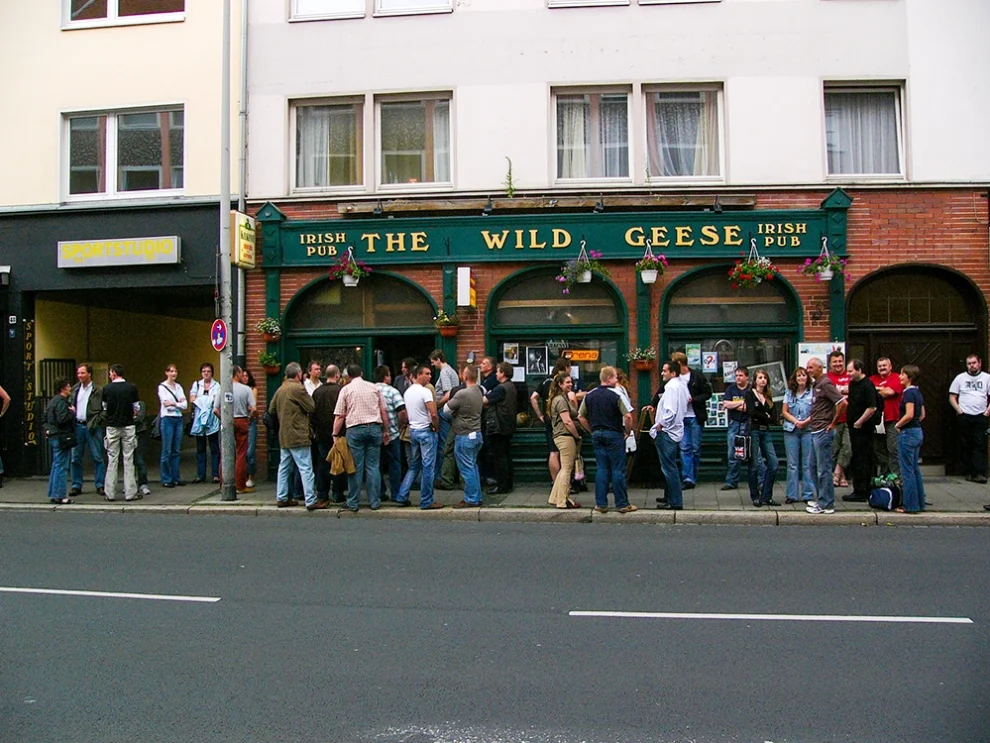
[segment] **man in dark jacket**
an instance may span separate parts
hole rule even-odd
[[[865,373],[865,366],[860,359],[851,359],[846,368],[850,379],[847,397],[847,424],[852,452],[850,469],[852,474],[853,493],[842,496],[842,500],[848,502],[867,502],[872,488],[873,468],[873,451],[872,438],[876,425],[870,421],[877,409],[877,395],[876,388]]]
[[[486,416],[494,416],[494,421],[486,426],[486,431],[491,432],[486,438],[491,442],[492,463],[495,473],[496,485],[486,492],[490,494],[506,494],[512,492],[514,487],[513,466],[510,453],[511,439],[516,429],[517,401],[517,391],[512,381],[513,366],[505,361],[495,367],[497,384],[486,396]]]
[[[344,503],[347,478],[346,474],[331,475],[327,457],[333,445],[334,412],[340,392],[340,369],[332,363],[325,368],[325,383],[316,389],[312,396],[315,407],[315,411],[311,418],[314,433],[317,456],[314,463],[317,502],[331,501],[331,489],[333,502]]]
[[[68,463],[71,447],[64,447],[60,435],[70,434],[74,432],[75,420],[74,411],[68,401],[71,395],[69,379],[62,378],[57,380],[55,384],[56,393],[49,402],[45,414],[45,426],[52,452],[52,461],[48,489],[48,496],[51,503],[60,504],[72,504],[72,500],[66,496],[66,467]]]
[[[290,362],[286,367],[285,379],[270,401],[268,408],[271,415],[277,419],[280,454],[277,480],[276,505],[280,508],[298,505],[297,501],[289,498],[290,461],[294,462],[301,475],[306,507],[309,511],[328,508],[328,502],[317,503],[312,466],[310,440],[310,415],[316,410],[313,401],[302,384],[302,369],[298,363]]]
[[[105,418],[103,407],[103,389],[95,383],[92,377],[93,367],[89,364],[82,364],[77,367],[76,373],[78,382],[72,386],[67,402],[73,408],[75,415],[76,446],[71,452],[70,468],[71,486],[70,496],[76,496],[82,492],[83,480],[83,458],[88,450],[94,464],[94,485],[98,495],[103,495],[106,470],[103,445]]]

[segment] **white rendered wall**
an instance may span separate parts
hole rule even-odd
[[[62,126],[63,112],[137,106],[183,104],[185,109],[185,197],[216,196],[220,190],[220,131],[221,3],[217,0],[187,0],[184,22],[62,30],[60,0],[40,0],[32,2],[3,2],[0,11],[0,69],[4,70],[4,116],[0,116],[0,141],[7,143],[0,161],[0,206],[51,204],[65,200],[62,173],[64,152]],[[232,27],[232,188],[236,191],[240,37],[239,2],[235,0]]]
[[[728,0],[715,3],[607,7],[547,9],[545,0],[461,0],[450,14],[288,23],[285,0],[252,0],[250,7],[249,75],[250,105],[249,197],[257,199],[287,196],[294,146],[288,126],[289,101],[302,96],[453,90],[454,190],[499,191],[505,178],[505,155],[512,158],[517,188],[551,188],[554,152],[550,90],[557,85],[623,84],[638,92],[642,83],[711,82],[723,85],[724,183],[738,186],[815,184],[826,182],[822,88],[824,81],[908,81],[905,129],[911,146],[906,159],[909,178],[928,181],[987,180],[990,166],[987,144],[921,135],[943,120],[966,116],[974,128],[987,119],[985,30],[989,3],[981,0]],[[644,184],[642,104],[631,100],[632,186]],[[942,78],[948,69],[956,77],[947,89]],[[368,192],[375,192],[373,172],[367,174]],[[927,106],[919,111],[917,96],[924,95]]]

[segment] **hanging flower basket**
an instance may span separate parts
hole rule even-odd
[[[447,314],[444,310],[439,310],[436,316],[433,318],[435,326],[442,337],[454,337],[457,335],[458,325],[456,314]]]
[[[580,245],[580,251],[578,257],[564,263],[559,274],[555,279],[563,285],[562,294],[569,294],[572,286],[577,283],[590,283],[595,272],[603,277],[609,277],[610,273],[608,269],[600,260],[603,254],[599,252],[586,250],[586,241],[582,238]]]
[[[668,266],[668,262],[664,254],[654,255],[651,241],[647,240],[646,247],[646,251],[635,267],[641,279],[644,284],[655,284],[659,276],[663,274]]]
[[[452,337],[456,337],[459,328],[455,325],[447,325],[445,326],[440,326],[438,330],[441,336],[448,338]]]
[[[763,280],[772,281],[779,272],[777,268],[769,258],[760,256],[756,246],[756,241],[754,237],[751,241],[751,249],[748,257],[744,260],[739,260],[728,273],[730,283],[733,289],[746,288],[756,288]]]
[[[798,273],[808,276],[814,276],[820,281],[830,281],[837,274],[844,274],[847,261],[829,252],[827,237],[822,236],[822,248],[818,257],[814,259],[806,259],[805,263],[798,268]]]
[[[328,272],[328,276],[330,280],[335,280],[339,278],[343,280],[345,287],[356,287],[362,277],[370,274],[373,270],[363,262],[359,262],[355,259],[352,247],[348,247],[346,254],[342,255],[337,261],[332,264]]]
[[[260,351],[258,355],[259,362],[268,376],[277,375],[282,367],[275,354],[264,351]]]
[[[633,367],[636,371],[643,372],[652,371],[655,365],[655,361],[653,360],[639,359],[632,362]]]
[[[281,334],[281,329],[280,322],[275,318],[267,317],[256,324],[256,329],[263,334],[264,340],[269,343],[279,341]]]

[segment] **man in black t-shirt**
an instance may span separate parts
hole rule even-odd
[[[124,486],[125,501],[141,500],[142,494],[138,492],[135,474],[134,454],[137,444],[135,421],[138,411],[139,394],[136,387],[125,380],[123,367],[119,364],[112,364],[109,368],[110,383],[103,388],[103,404],[107,414],[106,427],[106,447],[108,458],[107,474],[105,485],[105,498],[109,501],[115,501],[118,487],[117,476],[121,453],[123,456]]]
[[[877,397],[876,388],[866,374],[863,362],[858,359],[850,359],[846,371],[850,378],[847,400],[847,429],[849,434],[852,453],[851,468],[854,493],[842,496],[842,500],[848,502],[866,502],[869,498],[873,473],[873,452],[872,439],[875,427],[869,422],[877,408]]]

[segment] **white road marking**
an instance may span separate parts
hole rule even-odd
[[[40,594],[105,598],[131,599],[165,601],[203,603],[215,603],[220,601],[221,597],[172,595],[91,591],[59,589],[26,588],[18,587],[0,587],[0,593]]]
[[[708,613],[646,612],[598,611],[570,611],[568,616],[579,617],[631,618],[660,619],[699,619],[722,620],[765,621],[843,622],[878,623],[965,624],[974,624],[972,619],[964,617],[950,617],[843,615],[758,614]]]

